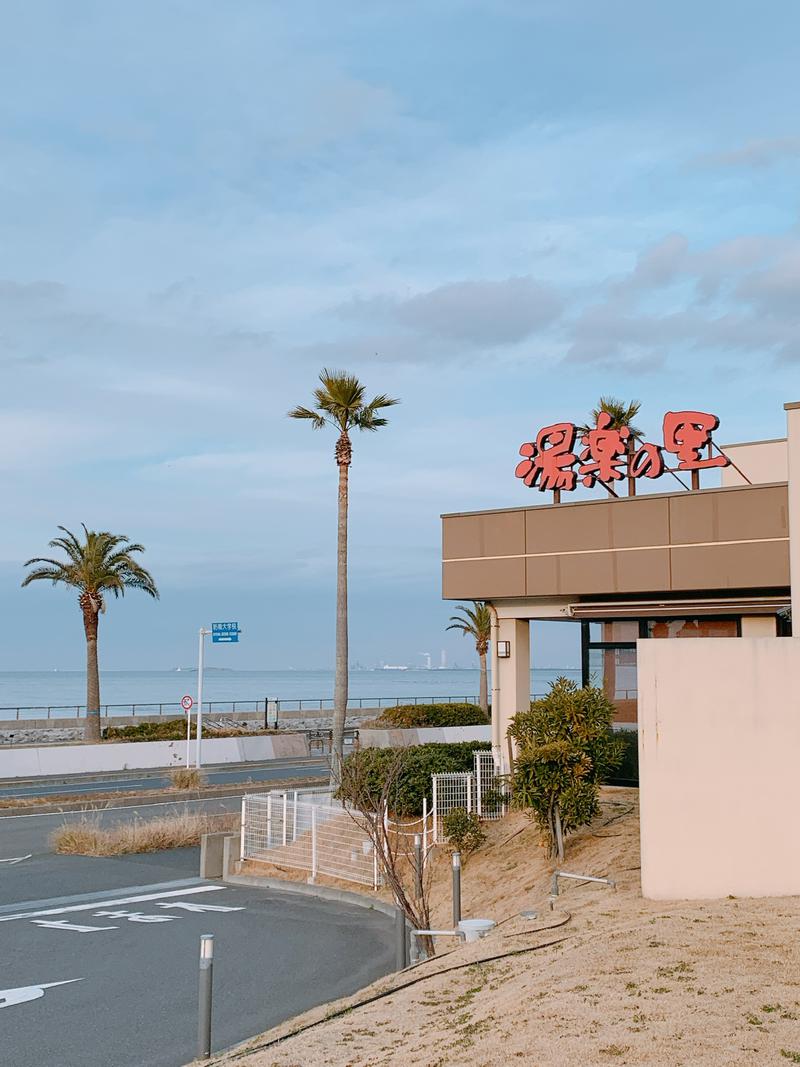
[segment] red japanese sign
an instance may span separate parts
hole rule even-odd
[[[727,466],[730,462],[724,454],[713,455],[712,433],[720,424],[717,416],[699,411],[686,410],[666,413],[663,422],[663,445],[636,440],[627,425],[613,427],[611,414],[600,412],[595,427],[584,430],[580,439],[583,449],[577,454],[575,447],[578,430],[575,424],[564,422],[545,427],[537,434],[535,441],[524,443],[519,451],[523,459],[517,465],[515,473],[527,486],[544,491],[575,490],[579,477],[583,486],[592,487],[598,482],[613,491],[612,484],[623,479],[656,478],[667,472],[692,471]],[[679,462],[676,467],[666,466],[664,452],[676,455]]]

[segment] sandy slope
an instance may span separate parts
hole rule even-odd
[[[687,1067],[800,1063],[800,898],[662,904],[643,901],[639,893],[637,796],[634,791],[608,790],[604,796],[604,814],[594,827],[570,841],[565,868],[615,877],[618,889],[569,883],[551,913],[546,902],[550,869],[527,818],[517,813],[492,826],[489,841],[469,862],[464,873],[464,914],[505,920],[489,938],[438,957],[409,972],[382,981],[347,1000],[305,1014],[215,1062],[232,1067],[346,1067],[531,1064],[544,1065],[651,1064]],[[449,909],[444,861],[435,896],[439,920],[445,922]],[[369,997],[413,981],[414,985],[360,1007]],[[537,907],[537,921],[521,920],[520,909]],[[327,1017],[323,1022],[275,1044],[277,1038]]]

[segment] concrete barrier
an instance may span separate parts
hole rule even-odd
[[[359,743],[361,747],[405,747],[422,744],[433,743],[491,742],[491,725],[479,725],[478,726],[433,728],[389,729],[359,728]]]
[[[0,779],[107,772],[141,769],[169,769],[186,765],[186,741],[155,741],[151,742],[127,742],[90,745],[24,747],[0,750]],[[202,740],[202,758],[204,764],[240,763],[291,757],[306,757],[310,756],[307,737],[303,734],[287,734],[228,738],[211,738]],[[192,740],[190,756],[193,761],[195,744]]]
[[[200,851],[200,879],[222,878],[225,869],[224,860],[225,840],[230,839],[238,845],[239,835],[223,832],[217,832],[202,835]]]

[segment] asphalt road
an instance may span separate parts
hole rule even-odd
[[[68,794],[78,796],[112,792],[137,792],[167,788],[172,784],[168,773],[128,771],[120,774],[90,775],[55,779],[51,777],[17,783],[6,780],[0,788],[0,798],[63,796]],[[300,780],[325,775],[328,764],[325,759],[280,759],[258,764],[237,765],[233,768],[222,766],[204,768],[206,783],[214,785],[235,784],[281,780],[291,777]]]
[[[197,880],[198,849],[187,849],[135,857],[91,858],[50,855],[46,837],[57,824],[81,814],[52,815],[0,818],[0,861],[29,856],[14,863],[0,863],[0,1008],[2,1014],[2,1064],[17,1067],[181,1067],[193,1058],[196,1048],[198,954],[200,934],[215,934],[214,997],[214,1049],[226,1047],[309,1007],[351,992],[392,969],[393,943],[390,919],[374,911],[271,891]],[[239,798],[190,803],[217,811],[236,808]],[[109,822],[133,817],[134,809],[104,809],[100,816]]]

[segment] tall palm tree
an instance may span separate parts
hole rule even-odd
[[[25,566],[36,566],[23,578],[22,587],[38,580],[50,580],[54,585],[63,584],[79,590],[78,602],[82,612],[87,648],[87,721],[85,740],[100,741],[100,694],[97,645],[99,614],[106,611],[105,593],[111,591],[115,597],[124,596],[126,589],[139,589],[154,598],[160,597],[153,578],[132,556],[145,550],[142,545],[131,543],[126,536],[88,530],[83,523],[84,541],[62,526],[57,527],[65,535],[49,541],[49,547],[63,551],[67,559],[33,558],[25,562]]]
[[[486,603],[482,601],[473,601],[473,608],[469,608],[463,605],[458,605],[456,610],[462,612],[461,616],[457,615],[451,616],[450,624],[445,629],[456,629],[474,638],[480,663],[480,681],[479,704],[484,713],[488,713],[488,694],[487,655],[491,632],[491,613]]]
[[[331,756],[331,788],[337,788],[341,780],[341,767],[348,695],[348,598],[347,591],[348,569],[348,510],[349,470],[352,460],[351,430],[376,431],[389,421],[379,413],[384,409],[397,404],[399,400],[380,394],[366,403],[364,385],[354,376],[341,371],[323,369],[319,376],[320,386],[314,389],[314,408],[297,406],[288,413],[289,417],[310,421],[315,431],[330,425],[338,432],[334,455],[338,470],[337,587],[334,698]]]

